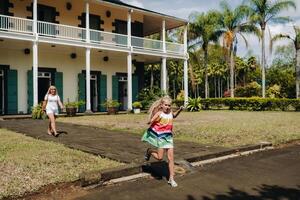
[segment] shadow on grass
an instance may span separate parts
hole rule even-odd
[[[191,195],[187,195],[187,200],[299,200],[300,198],[300,185],[299,185],[297,190],[297,188],[288,188],[282,187],[275,185],[263,185],[260,187],[253,190],[258,193],[257,195],[251,194],[248,193],[240,190],[235,189],[231,187],[229,192],[228,192],[224,194],[217,194],[213,196],[215,197],[209,198],[211,197],[204,196],[200,198],[197,198]]]

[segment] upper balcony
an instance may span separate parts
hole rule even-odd
[[[106,47],[112,49],[120,49],[127,50],[132,48],[133,51],[145,53],[155,53],[159,55],[166,54],[180,57],[184,57],[184,44],[170,42],[166,42],[165,52],[164,49],[163,40],[155,40],[144,37],[131,36],[131,43],[129,46],[126,25],[127,23],[124,18],[129,9],[118,10],[114,6],[109,4],[106,9],[115,9],[114,12],[119,12],[123,18],[122,20],[116,19],[112,24],[117,22],[121,22],[119,27],[126,29],[125,31],[119,28],[119,31],[116,31],[117,25],[114,30],[103,31],[106,29],[113,29],[111,28],[99,28],[96,26],[98,30],[92,28],[95,26],[90,26],[89,30],[90,34],[89,41],[87,37],[87,30],[84,25],[74,26],[76,24],[68,21],[72,20],[64,20],[68,17],[64,17],[60,22],[67,22],[67,24],[58,23],[57,21],[51,22],[44,20],[37,20],[37,32],[39,40],[50,41],[60,41],[65,43],[74,44],[91,45],[99,47]],[[14,37],[26,38],[34,38],[35,36],[33,29],[34,21],[31,19],[27,19],[21,14],[13,14],[16,16],[0,15],[0,33],[7,36],[14,35]],[[143,36],[161,32],[161,23],[156,23],[162,19],[158,16],[151,16],[139,13],[144,25],[143,33],[137,34]],[[74,16],[67,15],[73,20],[77,16],[84,18],[84,10],[78,10]],[[59,6],[54,9],[59,10]],[[110,19],[110,21],[106,23],[112,23]],[[121,31],[124,34],[120,34]]]

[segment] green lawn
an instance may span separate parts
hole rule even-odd
[[[120,163],[78,151],[67,148],[60,144],[38,140],[15,133],[4,129],[0,129],[0,199],[9,196],[14,195],[18,196],[28,192],[36,191],[43,186],[53,183],[66,182],[70,182],[78,179],[80,172],[94,170],[100,170],[119,166],[123,164]]]
[[[275,145],[287,142],[293,140],[300,140],[300,112],[259,112],[237,111],[202,111],[200,112],[182,112],[174,122],[174,127],[175,139],[189,141],[198,142],[202,144],[209,144],[225,146],[229,147],[248,144],[255,144],[264,141],[272,142]],[[59,121],[92,126],[115,130],[124,130],[136,134],[141,134],[147,127],[147,114],[132,115],[120,114],[118,115],[102,115],[67,118],[60,118]]]

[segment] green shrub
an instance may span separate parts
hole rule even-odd
[[[261,92],[261,87],[258,83],[254,81],[255,82],[252,82],[246,85],[247,86],[237,87],[235,90],[235,96],[238,97],[250,97],[259,96]]]
[[[197,98],[193,98],[195,99],[189,98],[189,99],[187,107],[188,110],[192,112],[195,111],[199,111],[201,108],[201,98],[199,97]]]
[[[251,98],[219,98],[201,99],[200,103],[202,104],[202,109],[206,110],[213,109],[223,109],[227,108],[230,110],[247,110],[254,111],[275,110],[280,110],[284,111],[293,109],[297,111],[300,111],[300,100],[294,99],[290,99],[268,98],[264,98],[255,97]]]

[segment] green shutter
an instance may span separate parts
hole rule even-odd
[[[113,75],[112,78],[112,99],[115,100],[119,101],[119,80],[118,76]]]
[[[78,73],[78,100],[81,100],[86,101],[86,87],[85,78],[85,74],[80,73],[79,75]],[[85,105],[79,107],[79,112],[83,112],[87,109],[85,109]]]
[[[98,90],[99,88],[98,92],[99,106],[99,111],[103,112],[106,111],[106,108],[102,106],[103,102],[104,104],[107,98],[107,76],[105,75],[100,75],[98,78]]]
[[[136,76],[132,76],[132,99],[133,103],[135,101],[137,101],[138,91],[138,77]]]
[[[33,72],[34,71],[30,70],[28,71],[27,72],[27,112],[30,113],[31,113],[31,108],[33,105]]]
[[[61,72],[56,72],[55,75],[55,85],[57,89],[57,92],[60,97],[60,98],[63,103],[63,73]]]
[[[18,112],[18,77],[17,70],[8,70],[7,73],[7,114],[17,114]]]

